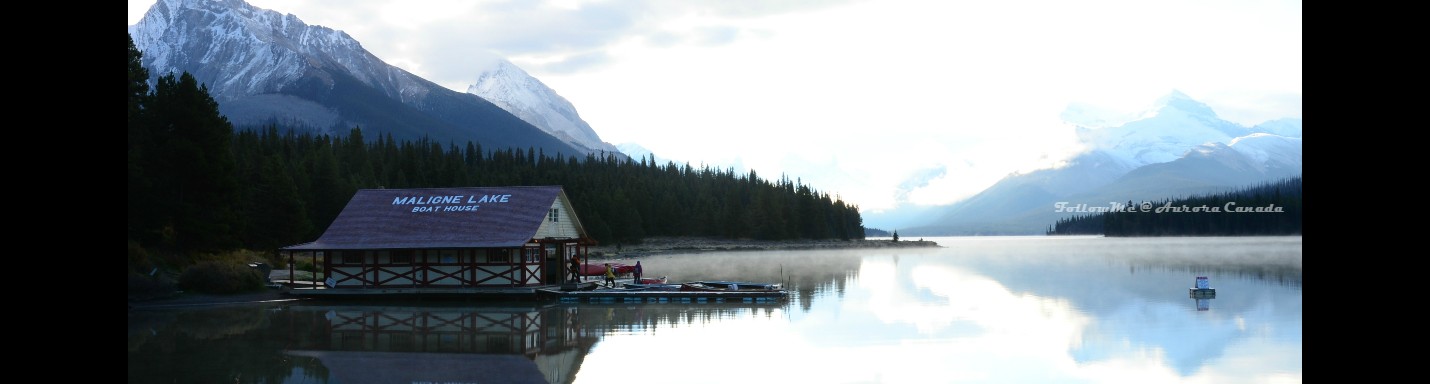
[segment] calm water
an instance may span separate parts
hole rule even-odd
[[[130,311],[128,318],[128,383],[142,383],[963,383],[1302,383],[1302,237],[1209,238],[959,237],[933,238],[941,248],[707,253],[641,257],[647,276],[668,275],[672,281],[701,280],[782,281],[794,291],[786,304],[580,304],[423,301],[393,302],[312,302]],[[1206,276],[1217,293],[1213,299],[1191,299],[1187,293],[1197,276]]]

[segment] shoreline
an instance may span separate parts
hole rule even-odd
[[[940,247],[936,242],[924,240],[837,240],[766,240],[720,239],[692,237],[652,237],[644,239],[641,244],[620,244],[591,246],[588,250],[590,259],[612,259],[631,258],[680,253],[693,253],[735,251],[806,250],[825,249],[897,248]]]

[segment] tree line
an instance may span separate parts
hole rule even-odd
[[[1077,235],[1100,234],[1108,236],[1229,236],[1302,235],[1303,214],[1302,205],[1303,177],[1297,176],[1228,192],[1195,196],[1186,198],[1135,203],[1128,201],[1125,206],[1104,207],[1106,211],[1068,217],[1059,220],[1047,230],[1048,235]]]
[[[601,243],[638,243],[646,236],[696,236],[761,239],[863,239],[864,233],[858,208],[787,177],[767,181],[755,173],[655,161],[654,157],[635,159],[615,152],[570,157],[530,148],[484,148],[478,143],[438,143],[430,140],[398,141],[389,136],[368,138],[358,126],[344,136],[320,134],[277,124],[237,129],[221,114],[206,87],[189,74],[164,74],[152,82],[131,37],[129,41],[128,187],[128,238],[132,248],[176,254],[221,252],[234,249],[271,250],[316,239],[359,188],[562,185],[589,235]]]

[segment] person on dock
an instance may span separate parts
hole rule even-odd
[[[637,284],[641,284],[642,283],[641,279],[642,275],[642,267],[640,261],[638,260],[635,265],[633,271],[633,282]]]
[[[579,255],[575,255],[573,254],[570,259],[568,268],[569,270],[570,280],[573,282],[580,282],[580,275],[581,265]]]
[[[606,269],[605,274],[605,280],[608,287],[614,288],[615,286],[616,277],[613,269],[610,263],[606,263],[605,266]]]

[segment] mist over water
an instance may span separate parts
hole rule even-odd
[[[528,375],[495,382],[610,383],[654,378],[691,383],[925,383],[936,382],[1065,383],[1258,383],[1302,381],[1302,237],[1169,238],[1036,237],[932,237],[941,247],[837,250],[704,252],[640,257],[646,276],[667,276],[671,281],[722,280],[783,283],[792,291],[788,303],[664,304],[437,303],[315,303],[130,313],[130,382],[202,382],[237,373],[245,376],[239,382],[369,382],[378,366],[397,381],[494,382],[493,370],[472,367],[519,362]],[[467,368],[403,372],[395,362],[430,361]],[[1209,277],[1215,297],[1195,299],[1187,293],[1197,276]]]

